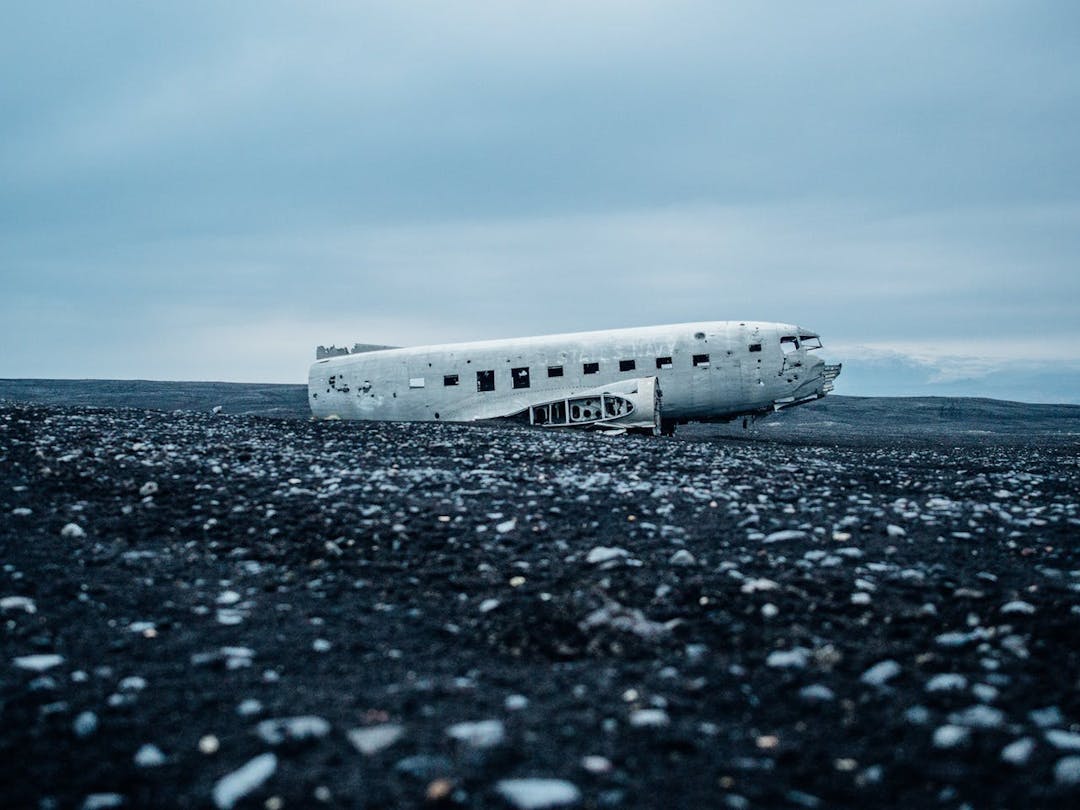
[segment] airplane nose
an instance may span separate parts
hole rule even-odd
[[[797,386],[794,395],[796,399],[817,394],[825,394],[826,378],[826,364],[822,358],[812,357],[806,360],[806,373]]]

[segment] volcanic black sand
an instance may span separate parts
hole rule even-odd
[[[879,406],[855,401],[831,413],[809,405],[784,426],[728,435],[718,428],[692,428],[671,439],[540,431],[517,427],[343,423],[189,412],[0,403],[0,607],[4,624],[0,679],[0,789],[5,807],[827,807],[1076,807],[1080,797],[1080,462],[1077,409],[1027,413],[1026,427],[1006,432],[939,413],[949,402],[926,406],[939,417],[894,436],[879,413],[858,426],[846,418]],[[999,407],[965,401],[956,408]]]

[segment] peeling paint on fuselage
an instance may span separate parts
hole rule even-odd
[[[664,420],[726,420],[825,395],[824,361],[809,355],[806,344],[797,340],[798,348],[782,351],[781,337],[814,334],[791,324],[760,322],[705,322],[695,323],[383,350],[332,357],[314,362],[309,371],[309,403],[315,417],[399,421],[469,421],[503,417],[524,411],[531,405],[629,379],[657,376],[662,393],[662,408]],[[478,372],[494,371],[494,390],[478,390]],[[562,367],[562,376],[549,376],[550,367]],[[586,364],[599,364],[595,373],[585,373]],[[516,369],[520,386],[526,376],[528,387],[514,387]]]

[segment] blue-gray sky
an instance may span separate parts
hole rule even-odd
[[[856,394],[938,392],[1080,402],[1080,5],[1070,2],[632,2],[492,2],[444,3],[8,3],[0,21],[0,376],[303,381],[316,343],[410,344],[709,319],[791,320],[822,332],[829,356],[848,363],[837,392]]]

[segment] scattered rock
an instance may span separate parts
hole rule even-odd
[[[961,691],[967,688],[968,681],[966,677],[960,674],[954,673],[942,673],[934,676],[928,680],[925,686],[925,691],[930,692]]]
[[[36,672],[43,672],[54,667],[58,666],[63,663],[64,658],[57,654],[33,654],[29,655],[17,657],[13,661],[13,665],[20,669]]]
[[[134,761],[137,766],[148,768],[161,766],[166,762],[166,758],[163,752],[156,746],[152,744],[143,744],[136,753],[134,757]]]
[[[277,757],[272,753],[264,753],[252,759],[243,766],[220,779],[213,788],[213,801],[220,810],[229,810],[241,799],[257,790],[271,778],[277,769]]]
[[[81,810],[108,810],[115,808],[123,807],[126,802],[125,798],[122,794],[114,793],[97,793],[86,796],[81,806]]]
[[[286,742],[310,742],[328,736],[331,726],[325,719],[315,716],[297,716],[295,717],[267,719],[259,723],[256,728],[257,735],[269,745],[280,745]]]
[[[670,719],[666,711],[659,709],[639,709],[630,713],[629,722],[632,727],[639,728],[656,728],[666,726],[670,724]]]
[[[1054,771],[1055,780],[1058,785],[1070,787],[1080,785],[1080,756],[1069,756],[1061,759],[1055,764]]]
[[[806,667],[809,661],[809,651],[803,648],[796,648],[785,651],[776,650],[770,653],[766,659],[766,665],[775,668],[787,668],[802,669]]]
[[[813,684],[803,687],[799,692],[800,698],[807,701],[814,702],[827,702],[835,699],[835,695],[832,689],[822,684]]]
[[[99,724],[97,715],[91,711],[84,711],[75,717],[73,724],[73,730],[76,736],[81,739],[88,737],[95,733]]]
[[[396,724],[383,724],[383,725],[353,729],[347,732],[348,739],[359,752],[367,756],[371,756],[391,746],[404,736],[405,730],[403,726]]]
[[[761,542],[769,544],[779,542],[791,541],[804,539],[808,537],[806,531],[796,530],[784,530],[771,533],[764,537]]]
[[[521,810],[537,810],[575,805],[581,801],[581,791],[572,783],[558,779],[534,778],[502,780],[496,784],[496,790],[510,805]]]
[[[1035,741],[1029,737],[1025,737],[1016,740],[1003,748],[1001,752],[1001,760],[1017,767],[1021,767],[1027,764],[1035,748]]]
[[[1037,726],[1044,729],[1065,724],[1065,717],[1057,706],[1052,706],[1030,711],[1028,715],[1029,719]]]
[[[34,601],[28,597],[18,596],[10,596],[0,599],[0,611],[6,612],[18,610],[30,614],[36,613],[36,606]]]
[[[949,721],[952,725],[983,729],[1000,728],[1004,722],[1004,714],[1000,710],[986,705],[978,704],[957,712],[949,714]]]
[[[633,634],[647,641],[653,641],[667,636],[678,623],[678,619],[665,623],[648,620],[639,609],[629,608],[609,600],[605,606],[590,613],[579,625],[581,631],[588,631],[600,627],[609,627],[616,630]]]
[[[685,549],[680,549],[672,555],[669,561],[669,564],[677,566],[688,566],[696,564],[696,557]]]
[[[502,722],[498,720],[484,720],[475,722],[463,722],[452,725],[447,730],[445,734],[456,741],[478,749],[484,749],[501,745],[505,740],[505,730]]]
[[[951,749],[966,746],[970,740],[970,730],[965,727],[957,725],[945,725],[938,728],[934,731],[932,740],[934,747],[942,749]]]
[[[1073,751],[1080,751],[1080,733],[1072,732],[1059,729],[1051,729],[1044,732],[1045,738],[1051,745],[1060,750]]]
[[[629,556],[628,552],[624,549],[616,547],[610,547],[598,546],[591,549],[587,554],[585,560],[587,564],[597,565],[624,558]]]
[[[863,673],[860,678],[861,682],[873,686],[882,687],[886,685],[888,681],[900,674],[901,670],[899,663],[894,660],[885,660],[875,665]]]

